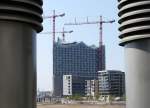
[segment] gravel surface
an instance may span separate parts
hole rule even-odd
[[[37,105],[37,108],[125,108],[125,106],[123,105]]]

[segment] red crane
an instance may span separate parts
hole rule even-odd
[[[102,68],[100,70],[104,69],[103,68],[103,62],[102,58],[103,50],[103,24],[106,23],[114,23],[115,21],[116,20],[104,21],[102,18],[102,16],[100,16],[100,20],[98,21],[89,21],[87,17],[87,21],[85,22],[77,22],[75,18],[75,22],[73,23],[65,23],[65,25],[79,25],[92,24],[99,24],[100,33],[99,34],[99,57],[100,61],[99,59],[100,64],[99,62],[100,65],[98,65]]]
[[[55,12],[55,10],[53,10],[53,15],[51,16],[43,16],[44,19],[51,18],[52,18],[53,22],[53,30],[52,28],[53,33],[52,31],[53,37],[53,44],[54,46],[55,38],[55,22],[57,17],[61,17],[65,16],[65,13],[60,14],[56,15]]]
[[[53,23],[53,27],[52,31],[53,37],[53,62],[54,60],[54,51],[55,37],[55,22],[57,17],[61,17],[65,16],[65,13],[59,14],[56,15],[55,12],[55,10],[53,10],[53,15],[51,16],[43,16],[44,19],[50,19],[48,18],[52,19]],[[54,63],[52,64],[54,65]],[[54,67],[55,66],[53,66],[53,67]],[[53,70],[53,72],[54,72],[54,71]]]
[[[54,33],[62,34],[63,42],[65,42],[65,34],[68,33],[72,33],[73,31],[74,30],[66,31],[64,30],[64,26],[62,31],[57,31]],[[42,34],[53,34],[53,32],[41,32],[43,33],[39,33]]]

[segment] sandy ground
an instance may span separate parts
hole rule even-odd
[[[125,108],[125,106],[121,105],[37,105],[37,108]]]

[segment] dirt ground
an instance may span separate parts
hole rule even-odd
[[[37,105],[37,108],[125,108],[125,106],[123,105]]]

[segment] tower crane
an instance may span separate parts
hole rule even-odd
[[[50,19],[48,18],[52,19],[53,23],[52,33],[53,35],[53,60],[54,62],[54,51],[55,37],[55,28],[56,18],[65,16],[65,13],[60,14],[56,14],[54,9],[53,11],[53,15],[49,16],[43,16],[43,19]],[[54,67],[54,63],[53,62],[53,67]],[[53,71],[54,73],[54,70]]]
[[[54,46],[55,38],[55,27],[56,19],[57,17],[61,17],[65,16],[65,13],[60,14],[56,15],[55,12],[55,10],[53,10],[53,15],[51,16],[43,16],[44,20],[45,19],[51,18],[50,19],[52,18],[53,22],[53,27],[52,31],[53,37],[53,44]]]
[[[102,17],[103,16],[100,16],[100,20],[96,21],[89,21],[87,17],[87,21],[83,22],[77,22],[75,18],[75,22],[71,23],[66,23],[63,25],[83,25],[87,24],[85,25],[90,24],[98,24],[99,26],[99,31],[100,29],[99,36],[99,68],[100,70],[105,69],[105,67],[103,67],[103,62],[102,58],[103,52],[103,24],[106,23],[113,23],[116,21],[114,20],[104,21]],[[101,69],[100,68],[101,66]]]
[[[72,31],[74,30],[66,31],[64,30],[64,26],[62,31],[57,31],[54,33],[62,34],[63,42],[65,42],[65,34],[70,33],[74,32]],[[53,34],[53,32],[41,32],[43,33],[39,33],[42,34]]]

